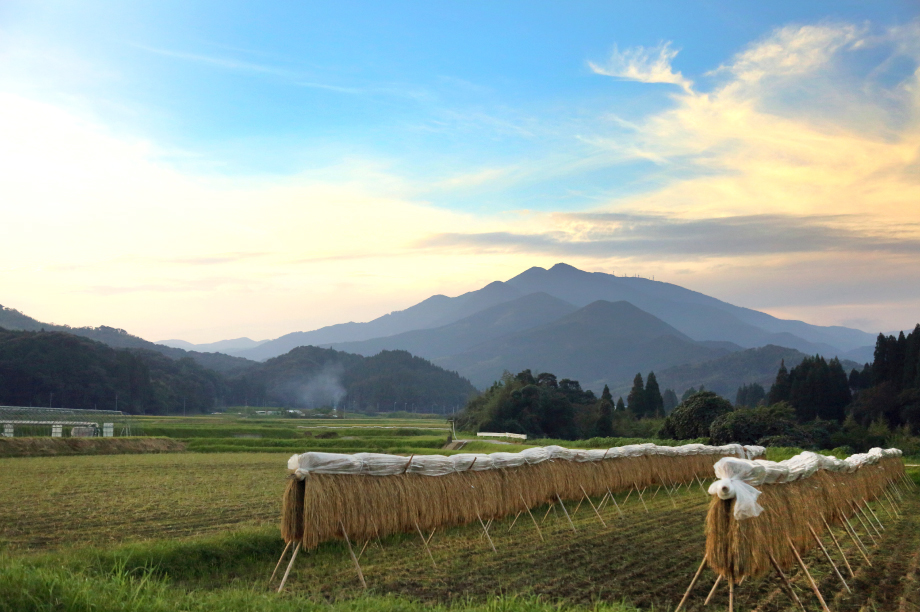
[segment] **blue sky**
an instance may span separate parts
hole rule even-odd
[[[0,4],[0,94],[6,95],[6,149],[18,176],[51,176],[56,192],[16,178],[0,182],[2,206],[29,230],[6,236],[3,303],[60,323],[119,324],[141,334],[207,341],[235,335],[270,336],[347,319],[365,320],[438,292],[454,295],[533,266],[564,260],[587,269],[652,275],[781,316],[877,330],[911,326],[920,315],[920,292],[903,290],[917,253],[918,6],[914,2],[368,3],[271,2],[31,2]],[[752,228],[751,248],[698,249],[694,240],[730,244],[739,224]],[[800,246],[775,237],[792,225],[822,239],[819,246]],[[31,252],[29,233],[53,232],[55,249]],[[229,299],[246,305],[215,319],[207,314]],[[863,171],[860,190],[841,185]]]

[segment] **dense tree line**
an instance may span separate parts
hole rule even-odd
[[[176,413],[184,408],[190,413],[211,411],[227,391],[223,375],[202,367],[190,359],[174,360],[155,352],[133,349],[114,349],[98,342],[61,332],[13,332],[0,329],[0,404],[5,405],[111,409],[118,409],[125,412],[155,414]]]
[[[768,394],[768,404],[787,402],[795,408],[797,419],[802,422],[820,418],[826,420],[842,421],[845,417],[846,408],[852,399],[847,376],[839,361],[836,357],[827,362],[820,354],[813,357],[807,357],[789,372],[782,361],[775,381]]]
[[[157,352],[140,349],[116,349],[96,341],[64,332],[8,331],[0,328],[0,405],[112,409],[138,414],[209,413],[219,406],[247,404],[257,406],[316,407],[338,406],[361,410],[376,409],[454,412],[477,392],[467,380],[404,351],[386,351],[369,358],[317,347],[300,347],[288,353],[230,376],[207,368],[188,357],[174,359]]]
[[[844,447],[850,452],[867,450],[873,446],[896,444],[908,452],[920,452],[920,441],[909,436],[920,434],[920,324],[910,334],[897,337],[878,335],[873,363],[864,365],[863,371],[853,370],[847,375],[838,359],[825,360],[822,356],[808,357],[790,371],[782,361],[768,394],[757,384],[741,386],[738,391],[735,408],[713,394],[698,393],[688,396],[665,422],[659,435],[678,438],[692,434],[708,435],[714,444],[733,443],[825,448]]]
[[[582,389],[578,381],[567,379],[558,380],[552,373],[533,374],[529,369],[514,375],[507,372],[483,394],[471,400],[459,417],[458,427],[475,431],[489,431],[527,434],[529,437],[567,439],[604,438],[618,436],[649,436],[657,430],[658,421],[644,418],[647,413],[638,414],[632,409],[635,405],[635,396],[628,407],[621,396],[615,403],[608,386],[604,386],[600,399],[592,391]],[[662,397],[652,374],[651,389],[661,402]],[[641,389],[644,396],[649,386],[643,383]],[[675,403],[676,395],[671,391]],[[655,409],[655,415],[662,410]]]

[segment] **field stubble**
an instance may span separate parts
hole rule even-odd
[[[276,534],[285,470],[279,454],[195,454],[0,460],[0,535],[13,553],[39,553],[34,559],[84,559],[96,554],[97,564],[118,565],[114,560],[128,554],[137,568],[153,567],[183,589],[219,590],[229,586],[268,591],[267,578],[284,545]],[[709,497],[696,485],[679,490],[673,503],[664,490],[646,492],[647,513],[635,493],[617,495],[624,517],[609,503],[600,511],[609,527],[604,528],[586,501],[573,516],[578,532],[573,532],[561,510],[551,511],[541,527],[546,542],[541,541],[527,513],[521,515],[510,532],[513,516],[491,524],[490,533],[498,553],[493,553],[478,524],[436,532],[429,543],[438,567],[433,567],[417,534],[405,534],[367,543],[360,561],[372,595],[395,595],[426,602],[488,601],[495,596],[536,597],[548,601],[591,606],[598,602],[629,602],[643,608],[674,609],[701,559],[705,545],[703,526]],[[853,595],[846,595],[818,550],[805,558],[834,611],[878,610],[917,611],[920,555],[920,499],[910,492],[901,508],[903,518],[894,522],[877,503],[872,506],[887,527],[871,555],[874,567],[867,566],[843,532],[836,533],[857,576],[849,580]],[[344,542],[330,542],[299,556],[287,585],[288,597],[304,597],[316,601],[344,601],[364,596]],[[736,609],[770,612],[794,609],[775,576],[737,586]],[[703,601],[715,577],[706,569],[688,602],[690,610],[703,610]],[[799,596],[811,610],[818,607],[799,570],[790,573]],[[714,595],[715,610],[727,605],[727,591],[723,588]],[[533,510],[538,523],[548,507]],[[355,541],[356,555],[366,543]],[[110,552],[90,552],[90,545]],[[576,504],[566,503],[571,514]]]

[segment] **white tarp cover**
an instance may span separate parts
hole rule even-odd
[[[753,487],[765,484],[776,484],[793,482],[802,478],[808,478],[819,470],[850,473],[864,465],[877,464],[881,458],[899,458],[903,453],[898,449],[888,449],[874,448],[867,453],[853,455],[844,460],[807,451],[781,462],[742,459],[731,457],[724,457],[714,464],[715,475],[719,478],[709,487],[709,493],[724,500],[736,498],[734,514],[737,521],[758,516],[764,509],[756,502],[761,492]]]
[[[752,457],[761,456],[765,449],[758,446],[743,446],[735,444],[718,447],[695,444],[671,447],[647,443],[606,449],[576,450],[555,446],[529,448],[517,453],[500,452],[488,454],[459,454],[450,456],[432,455],[421,455],[409,457],[372,453],[342,454],[318,452],[309,452],[292,456],[288,461],[288,467],[300,479],[311,473],[322,474],[361,474],[377,476],[397,475],[406,473],[436,476],[471,470],[478,471],[516,467],[526,464],[533,465],[549,460],[561,460],[581,462],[590,462],[629,457],[637,457],[649,455],[686,456],[702,454],[719,454],[736,457]]]

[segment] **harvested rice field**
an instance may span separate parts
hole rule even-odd
[[[284,482],[284,457],[278,454],[218,453],[6,459],[0,461],[0,608],[14,587],[66,592],[70,580],[84,580],[75,601],[89,603],[54,607],[39,598],[34,609],[108,610],[92,596],[112,589],[111,600],[143,574],[137,597],[115,609],[236,609],[227,597],[247,609],[309,609],[316,606],[368,606],[374,609],[410,609],[413,601],[432,607],[541,610],[551,603],[577,608],[674,610],[698,566],[705,546],[704,524],[710,497],[697,485],[682,488],[672,498],[663,491],[647,490],[644,505],[635,493],[616,495],[623,515],[611,503],[599,509],[606,528],[589,503],[567,504],[575,530],[558,507],[534,510],[540,534],[527,514],[491,523],[488,531],[496,553],[478,524],[426,534],[434,564],[418,534],[405,534],[367,542],[352,542],[369,589],[363,591],[345,542],[330,542],[297,556],[284,595],[275,595],[267,582],[283,547],[277,528]],[[843,532],[836,533],[855,576],[845,575],[853,593],[846,593],[819,550],[804,559],[833,611],[920,611],[920,498],[914,490],[899,505],[904,517],[896,521],[878,503],[872,506],[886,529],[872,541],[857,527],[869,550],[870,567]],[[779,611],[796,609],[776,577],[769,576],[735,587],[735,610]],[[706,569],[688,601],[687,610],[726,610],[728,595],[723,584],[705,609],[702,604],[716,577]],[[809,610],[820,609],[804,575],[795,569],[790,575],[795,591]],[[841,565],[840,553],[831,548],[831,556]]]

